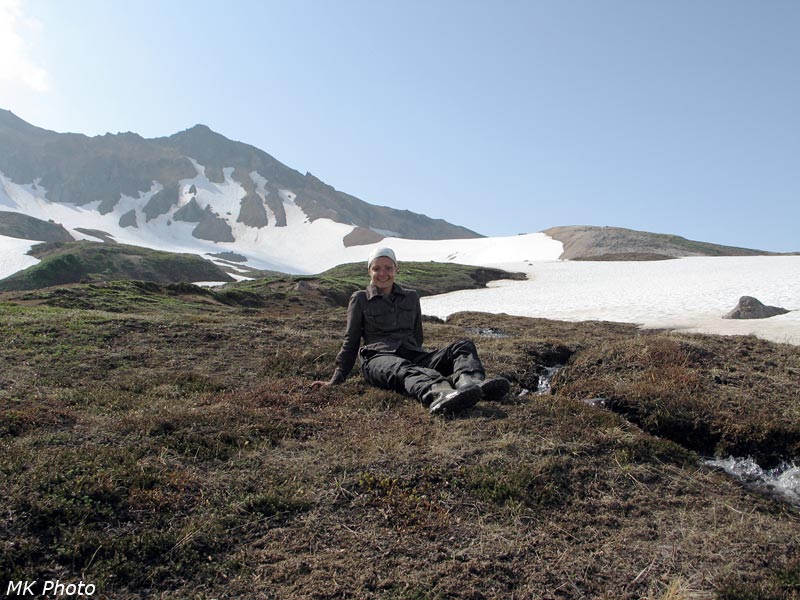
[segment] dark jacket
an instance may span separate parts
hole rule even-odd
[[[362,338],[365,342],[361,352],[395,352],[400,349],[415,351],[422,351],[423,338],[422,315],[419,296],[416,291],[404,288],[395,283],[390,293],[384,296],[380,294],[375,286],[371,284],[364,290],[356,292],[350,298],[347,314],[347,327],[342,347],[336,358],[336,369],[331,383],[344,382],[355,364]]]

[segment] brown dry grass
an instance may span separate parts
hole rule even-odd
[[[746,388],[770,392],[760,401],[787,419],[796,396],[785,373],[796,367],[798,349],[745,338],[640,334],[631,326],[600,323],[578,324],[474,314],[426,325],[429,346],[473,334],[490,372],[507,374],[515,384],[507,404],[480,404],[466,415],[449,419],[432,418],[411,399],[368,387],[358,375],[339,387],[312,391],[309,382],[329,376],[345,322],[341,308],[302,312],[289,303],[257,309],[173,305],[126,314],[1,304],[0,416],[3,459],[0,468],[0,581],[30,579],[94,582],[104,598],[441,598],[788,599],[800,597],[797,510],[753,493],[720,473],[701,466],[696,453],[665,437],[655,436],[618,414],[582,403],[583,396],[604,394],[631,407],[625,414],[644,426],[666,422],[661,412],[696,415],[713,427],[719,389],[726,390],[747,418]],[[555,395],[526,394],[546,366],[569,360]],[[775,421],[758,413],[748,432]],[[482,337],[473,332],[490,328],[509,337]]]
[[[725,338],[708,336],[659,335],[638,337],[607,343],[578,355],[559,376],[558,393],[577,398],[604,397],[612,406],[651,433],[667,437],[704,454],[726,456],[753,456],[763,465],[772,466],[787,458],[800,456],[800,421],[797,417],[800,404],[800,353],[795,346],[771,343],[752,337]]]

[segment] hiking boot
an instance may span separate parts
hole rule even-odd
[[[481,373],[463,373],[455,380],[455,388],[459,389],[474,385],[479,386],[485,400],[494,401],[502,400],[510,390],[510,382],[506,379],[501,377],[488,379]]]
[[[473,406],[481,399],[482,395],[481,388],[477,385],[462,386],[460,389],[454,389],[448,380],[443,380],[432,385],[430,389],[423,397],[423,402],[429,405],[429,412],[434,415],[439,414],[450,414],[464,410]]]

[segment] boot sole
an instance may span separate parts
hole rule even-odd
[[[448,395],[436,403],[431,405],[429,409],[431,414],[450,414],[464,410],[474,406],[483,397],[483,393],[481,389],[478,385],[472,385],[458,390]]]
[[[500,378],[486,380],[479,385],[483,393],[484,399],[492,401],[500,400],[508,394],[510,390],[510,384],[508,380]]]

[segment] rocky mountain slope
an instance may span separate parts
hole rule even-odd
[[[119,212],[119,225],[124,228],[142,228],[159,216],[168,215],[176,220],[194,224],[193,233],[198,238],[218,242],[234,240],[237,222],[255,229],[271,226],[282,227],[288,225],[284,203],[289,196],[312,222],[321,218],[371,231],[374,238],[389,233],[401,237],[419,239],[443,239],[480,237],[473,231],[416,213],[373,205],[333,188],[309,173],[302,175],[258,148],[228,139],[203,125],[163,138],[145,139],[134,133],[109,134],[93,137],[69,133],[58,133],[33,126],[6,110],[0,110],[0,173],[16,185],[29,185],[49,202],[90,206],[102,215]],[[228,211],[222,213],[208,195],[226,192],[213,188],[226,185],[234,188]]]

